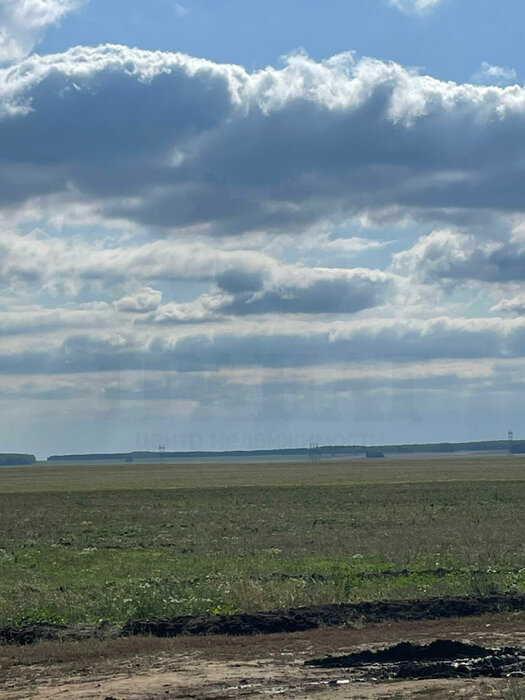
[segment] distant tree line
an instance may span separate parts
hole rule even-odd
[[[137,451],[122,453],[93,453],[87,454],[53,455],[47,458],[50,461],[80,462],[85,461],[148,461],[162,459],[223,457],[266,456],[303,456],[307,458],[311,451],[309,447],[302,448],[219,451],[167,451],[160,453],[156,451]],[[339,456],[343,455],[364,456],[368,453],[375,451],[386,454],[407,454],[419,452],[426,453],[450,453],[466,451],[509,451],[509,440],[488,440],[475,442],[406,444],[369,446],[357,445],[345,445],[319,446],[315,448],[317,458]],[[511,452],[517,454],[525,454],[525,440],[515,440],[512,445]]]
[[[36,459],[34,455],[26,454],[5,454],[0,453],[0,466],[8,466],[29,465],[35,463]]]
[[[510,451],[513,454],[525,454],[525,443],[522,441],[512,444]]]

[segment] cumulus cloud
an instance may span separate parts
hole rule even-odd
[[[264,287],[256,291],[248,290],[226,299],[219,307],[223,313],[245,314],[264,313],[352,313],[379,305],[384,302],[388,293],[395,293],[395,281],[393,276],[382,272],[363,269],[346,270],[328,269],[314,269],[286,266],[274,272],[274,278]]]
[[[250,74],[241,66],[223,65],[178,54],[140,51],[118,45],[75,49],[56,56],[32,56],[15,67],[0,72],[0,137],[4,145],[0,175],[0,205],[10,209],[34,198],[60,194],[66,201],[89,202],[103,219],[127,220],[150,226],[220,235],[237,235],[249,232],[302,233],[320,222],[343,222],[353,218],[381,216],[387,221],[413,214],[447,218],[455,211],[478,218],[480,208],[503,212],[523,210],[525,110],[525,89],[518,86],[504,88],[447,83],[406,70],[398,65],[346,54],[318,63],[301,54],[290,57],[282,69],[267,68]]]
[[[525,280],[525,246],[517,240],[496,241],[490,240],[478,240],[475,236],[450,230],[440,230],[419,238],[411,248],[393,256],[392,269],[400,274],[409,274],[425,282],[447,281],[459,283],[470,280],[495,283],[521,281]]]
[[[123,312],[136,313],[145,313],[153,311],[158,308],[162,300],[162,293],[158,290],[148,286],[132,294],[123,297],[113,303],[116,309]]]
[[[0,62],[20,60],[30,52],[41,37],[46,28],[55,24],[69,12],[79,6],[84,0],[0,0]]]
[[[356,268],[352,270],[313,268],[298,266],[277,266],[267,280],[260,277],[257,286],[234,271],[228,271],[217,279],[218,292],[205,294],[192,303],[169,303],[161,306],[153,313],[148,315],[145,320],[155,323],[173,323],[203,321],[223,316],[247,316],[255,314],[350,314],[381,305],[396,294],[398,281],[395,276],[380,271]]]
[[[522,294],[509,299],[503,299],[492,307],[491,311],[503,313],[511,313],[520,316],[525,316],[525,295]]]
[[[169,302],[160,306],[153,312],[143,317],[139,322],[146,324],[167,325],[191,323],[201,323],[221,319],[220,311],[217,307],[223,302],[222,298],[214,295],[206,294],[191,302]]]
[[[84,240],[50,236],[36,229],[33,233],[23,235],[12,231],[3,231],[0,240],[0,287],[15,289],[22,287],[42,287],[47,291],[67,292],[72,297],[88,285],[104,286],[110,288],[124,285],[133,287],[135,295],[137,282],[143,282],[147,288],[154,280],[186,280],[209,281],[226,279],[225,275],[261,275],[263,271],[278,264],[273,258],[259,251],[227,250],[212,247],[201,241],[189,242],[180,242],[164,238],[140,245],[134,244],[110,246],[96,245]]]
[[[474,74],[473,79],[475,82],[485,85],[492,85],[503,86],[516,83],[517,77],[516,71],[512,68],[493,65],[483,61],[479,70]]]

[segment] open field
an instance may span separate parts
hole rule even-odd
[[[404,460],[250,464],[146,464],[20,467],[0,469],[0,626],[50,622],[78,624],[186,614],[230,613],[325,603],[525,591],[525,458],[417,459]],[[523,611],[473,617],[370,624],[363,618],[344,627],[236,638],[221,636],[166,639],[139,636],[0,646],[0,686],[5,700],[97,699],[153,700],[159,698],[242,698],[264,695],[294,698],[353,699],[446,698],[524,700],[524,679],[482,678],[349,682],[346,669],[305,666],[305,660],[386,646],[406,640],[424,645],[438,638],[497,646],[525,647]]]
[[[92,623],[102,619],[115,622],[138,617],[257,610],[324,603],[444,595],[483,594],[498,591],[525,591],[525,460],[521,458],[451,460],[265,464],[61,466],[0,469],[0,625],[39,622]]]
[[[109,464],[91,463],[70,465],[45,463],[32,467],[4,467],[0,469],[0,493],[61,492],[113,490],[143,490],[209,487],[268,486],[336,485],[375,484],[457,481],[525,481],[525,456],[477,456],[459,457],[455,455],[440,458],[427,455],[402,459],[358,460],[354,458],[348,460],[265,462],[248,463],[219,461],[200,463],[115,463]]]

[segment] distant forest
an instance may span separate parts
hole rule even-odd
[[[29,465],[35,463],[36,460],[34,455],[24,454],[6,454],[0,453],[0,466],[10,466]]]
[[[347,455],[354,456],[365,456],[367,452],[375,451],[390,454],[407,454],[420,452],[429,453],[451,453],[465,451],[509,451],[514,454],[525,454],[525,440],[515,440],[510,445],[508,440],[491,440],[475,442],[411,444],[366,446],[359,445],[343,446],[320,446],[313,448],[297,448],[262,450],[212,451],[175,451],[171,452],[137,451],[122,453],[103,453],[55,455],[48,457],[48,461],[106,461],[110,460],[127,461],[134,461],[182,458],[235,457],[261,456],[276,457],[280,456],[287,457],[298,456],[322,458],[334,457]]]

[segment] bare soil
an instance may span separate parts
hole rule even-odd
[[[289,633],[243,636],[185,636],[174,638],[134,637],[102,640],[40,642],[29,646],[6,645],[0,649],[0,683],[2,700],[85,700],[146,700],[194,698],[211,699],[265,697],[371,700],[409,698],[444,700],[453,697],[469,699],[505,698],[508,688],[519,694],[521,679],[464,677],[421,680],[371,678],[359,681],[346,666],[326,668],[305,662],[327,657],[381,651],[404,642],[424,646],[441,639],[476,646],[474,655],[483,653],[480,649],[525,648],[525,616],[523,612],[508,613],[431,620],[391,621],[354,628],[318,629]],[[452,645],[447,650],[461,655],[465,649]]]

